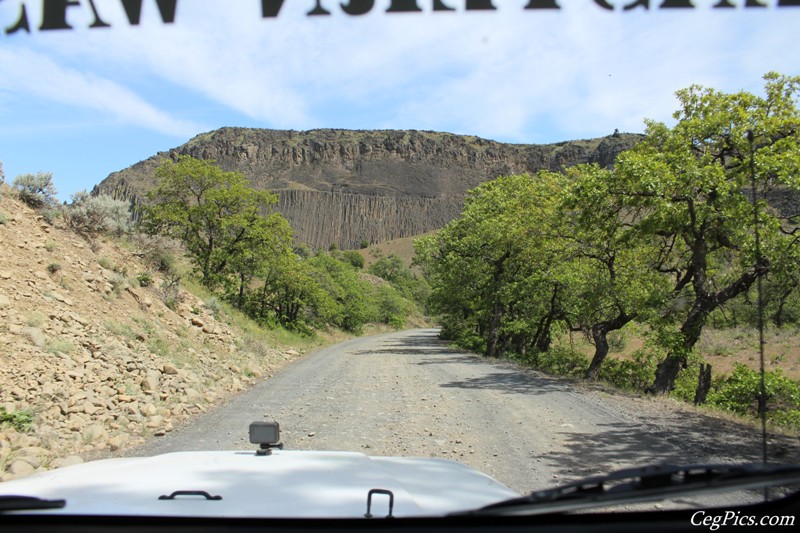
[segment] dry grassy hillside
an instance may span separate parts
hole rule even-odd
[[[299,353],[243,341],[243,336],[215,317],[217,308],[182,290],[176,293],[166,290],[165,277],[144,261],[143,242],[121,246],[109,240],[90,243],[62,226],[58,220],[51,224],[16,198],[14,191],[0,183],[0,391],[0,481],[82,460],[81,456],[123,448],[140,442],[143,438],[171,431],[174,425],[263,376]]]

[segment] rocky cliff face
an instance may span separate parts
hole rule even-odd
[[[419,234],[439,228],[458,215],[467,191],[496,176],[549,169],[554,170],[580,163],[593,162],[609,166],[618,153],[634,145],[641,136],[626,134],[616,134],[600,139],[572,141],[549,145],[523,145],[505,144],[474,137],[432,132],[386,130],[382,131],[318,130],[304,132],[233,128],[223,128],[194,138],[184,145],[112,174],[97,187],[98,191],[140,202],[144,192],[155,185],[154,173],[158,159],[185,154],[204,159],[214,159],[223,169],[241,171],[255,186],[276,191],[280,198],[278,209],[291,223],[298,239],[314,247],[327,248],[332,242],[343,248],[357,247],[363,240],[371,243]]]

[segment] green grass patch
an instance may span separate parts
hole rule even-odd
[[[4,407],[0,407],[0,425],[6,426],[7,425],[20,432],[27,432],[31,428],[33,421],[33,413],[27,410],[21,410],[8,413]]]
[[[117,322],[106,322],[105,325],[106,329],[111,333],[115,335],[120,336],[128,340],[132,340],[136,337],[136,333],[131,325]]]
[[[102,268],[113,271],[116,268],[112,260],[107,257],[103,256],[98,259],[98,263]]]
[[[42,313],[38,311],[33,311],[26,317],[26,324],[30,327],[39,327],[47,321],[47,317]]]
[[[76,350],[76,346],[72,342],[60,339],[52,339],[46,343],[45,348],[48,352],[55,354],[55,353],[60,353],[69,354]]]

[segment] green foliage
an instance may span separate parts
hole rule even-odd
[[[405,327],[406,317],[413,312],[414,304],[402,296],[402,294],[393,286],[389,284],[375,286],[370,297],[375,308],[373,320],[374,321],[386,324],[398,329]]]
[[[367,283],[359,279],[357,272],[349,266],[327,254],[320,254],[308,260],[308,264],[311,268],[311,275],[318,285],[327,295],[328,306],[324,310],[324,318],[329,322],[347,331],[358,333],[362,331],[363,325],[369,320],[369,310],[366,289]]]
[[[61,266],[60,264],[56,262],[51,262],[53,263],[48,264],[47,269],[48,273],[53,274],[61,270]]]
[[[356,251],[352,250],[342,252],[342,260],[350,264],[357,269],[360,270],[364,269],[365,261],[363,255]]]
[[[526,360],[535,368],[553,375],[572,377],[580,377],[585,373],[588,363],[586,356],[563,346],[556,346],[545,352],[536,352]]]
[[[4,212],[0,211],[0,224],[4,224],[7,222],[8,218],[6,214]]]
[[[92,196],[84,190],[72,195],[72,203],[65,208],[64,217],[68,225],[77,232],[86,235],[91,236],[106,232],[112,232],[118,235],[129,232],[132,226],[129,202],[115,199],[108,195],[102,195]]]
[[[406,299],[416,303],[420,308],[424,308],[427,304],[430,293],[430,287],[425,278],[416,276],[397,254],[391,253],[387,256],[383,256],[369,266],[368,272],[381,278],[387,281]]]
[[[111,277],[109,281],[111,285],[114,296],[119,296],[124,289],[128,286],[128,281],[125,275],[116,271]]]
[[[55,205],[53,206],[49,206],[39,209],[38,213],[47,224],[51,225],[55,224],[59,217],[64,213],[60,206]]]
[[[307,336],[317,328],[332,326],[358,334],[367,322],[373,320],[400,326],[414,307],[396,288],[376,288],[358,276],[365,262],[357,251],[341,251],[333,244],[330,253],[312,254],[306,245],[292,243],[292,228],[279,213],[264,214],[277,197],[273,194],[251,188],[243,176],[234,172],[225,172],[210,162],[183,156],[174,161],[166,159],[158,169],[159,185],[149,196],[150,204],[143,209],[143,227],[149,234],[175,238],[183,244],[202,285],[261,324],[275,328],[283,328]],[[163,246],[150,246],[146,256],[157,269],[173,271],[171,257]],[[173,308],[178,304],[177,277],[173,275],[159,287],[165,304]],[[417,297],[424,297],[426,287],[407,272],[402,291]]]
[[[173,253],[164,249],[153,249],[153,255],[151,255],[150,260],[158,272],[164,273],[168,274],[174,272],[175,264],[175,258]]]
[[[204,301],[205,308],[210,311],[215,318],[219,319],[220,316],[223,309],[222,302],[216,297],[213,296]]]
[[[146,288],[152,286],[153,282],[153,277],[150,272],[144,271],[146,272],[140,272],[136,277],[138,283],[140,287]]]
[[[98,259],[98,264],[103,268],[107,270],[112,270],[112,271],[116,269],[116,267],[111,259],[107,257],[103,256]]]
[[[609,350],[612,352],[621,352],[625,349],[627,342],[626,336],[624,332],[618,330],[610,332],[608,336]]]
[[[596,376],[619,334],[609,335],[635,319],[647,324],[664,357],[662,365],[654,365],[650,356],[637,369],[615,361],[607,371],[608,379],[636,388],[642,381],[644,371],[653,371],[652,392],[672,391],[681,368],[688,364],[708,318],[718,310],[751,320],[754,308],[741,305],[752,285],[769,273],[768,289],[776,303],[768,309],[778,323],[792,319],[800,300],[795,294],[800,278],[800,247],[795,236],[797,220],[766,207],[763,199],[776,190],[800,190],[800,111],[800,78],[767,74],[763,98],[745,92],[726,94],[696,86],[678,92],[679,107],[674,128],[649,120],[645,141],[619,156],[612,170],[582,164],[560,173],[500,177],[469,192],[462,214],[438,233],[416,241],[417,262],[431,283],[430,306],[441,318],[443,336],[494,357],[513,351],[536,359],[548,350],[553,333],[564,324],[584,330],[597,349],[586,377]],[[757,194],[761,255],[755,253],[752,186]],[[384,257],[371,268],[386,279],[394,278],[393,262]]]
[[[15,411],[11,413],[7,412],[4,407],[0,406],[0,424],[4,425],[8,425],[20,432],[25,432],[29,431],[33,423],[33,416],[30,411],[24,410]]]
[[[698,380],[701,364],[705,362],[696,350],[689,355],[686,368],[680,373],[675,381],[673,390],[670,392],[670,396],[681,400],[688,403],[693,403],[697,389],[698,384]]]
[[[652,350],[636,350],[629,358],[620,359],[610,358],[606,360],[601,369],[599,375],[600,379],[622,389],[637,391],[643,391],[651,381],[659,357]]]
[[[395,254],[381,257],[375,262],[368,267],[368,272],[374,275],[378,276],[391,283],[395,283],[404,278],[410,277],[410,271],[404,265],[401,258]]]
[[[182,300],[182,296],[180,290],[181,275],[173,274],[162,281],[157,291],[163,303],[170,309],[174,311]]]
[[[432,310],[442,318],[442,335],[464,346],[479,346],[488,356],[499,356],[508,351],[523,353],[532,350],[545,351],[550,341],[552,327],[563,317],[563,263],[557,260],[560,244],[553,229],[559,222],[554,215],[562,184],[560,175],[549,173],[532,177],[527,175],[505,176],[484,184],[469,192],[461,217],[451,222],[437,234],[415,240],[416,261],[431,284],[429,303]],[[395,262],[389,259],[376,263],[387,278],[395,278]]]
[[[57,201],[56,199],[57,191],[52,180],[52,173],[39,171],[36,175],[30,174],[24,174],[16,177],[12,183],[12,187],[17,190],[20,200],[33,208],[37,209],[56,205]]]
[[[149,204],[143,208],[143,228],[150,234],[168,235],[181,241],[185,246],[203,284],[213,287],[223,283],[232,263],[253,247],[252,239],[260,240],[269,232],[274,221],[261,216],[261,212],[278,199],[274,194],[251,188],[244,176],[236,172],[225,172],[211,162],[180,155],[176,161],[165,159],[157,169],[156,174],[160,181],[156,189],[148,193]]]
[[[740,364],[736,364],[732,374],[718,381],[712,389],[707,398],[708,404],[742,415],[758,416],[758,400],[761,395],[761,378],[760,373]],[[800,424],[796,424],[800,418],[800,384],[788,378],[779,370],[765,372],[764,376],[768,405],[767,417],[776,423],[791,426],[795,429],[800,429]]]
[[[292,249],[293,253],[302,259],[308,258],[314,255],[312,251],[309,246],[305,243],[295,243]]]
[[[75,344],[69,341],[60,339],[54,339],[46,342],[45,349],[49,352],[54,354],[57,353],[63,353],[68,354],[73,352],[76,348]]]
[[[765,76],[765,97],[743,92],[727,94],[695,85],[678,92],[679,110],[673,115],[677,122],[672,128],[654,121],[647,122],[647,135],[644,141],[618,158],[607,185],[626,209],[626,220],[641,237],[659,244],[664,259],[661,269],[673,283],[672,298],[657,317],[659,328],[673,330],[665,361],[674,360],[680,364],[664,364],[653,385],[654,392],[665,392],[671,389],[682,365],[691,352],[712,312],[746,293],[756,280],[769,274],[786,287],[797,270],[798,247],[792,231],[797,222],[763,205],[768,193],[780,189],[800,190],[800,110],[796,107],[800,93],[800,77],[788,77],[770,73]],[[753,204],[753,192],[758,195],[758,219],[761,238],[761,256],[756,255]]]

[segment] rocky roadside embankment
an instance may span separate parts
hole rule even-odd
[[[231,327],[215,318],[215,309],[189,293],[170,287],[168,277],[160,274],[143,259],[142,243],[122,247],[110,241],[88,242],[56,221],[53,225],[17,199],[10,187],[0,185],[0,390],[0,413],[6,421],[0,425],[0,481],[78,462],[94,454],[119,450],[171,431],[174,426],[269,373],[299,353],[245,345]]]

